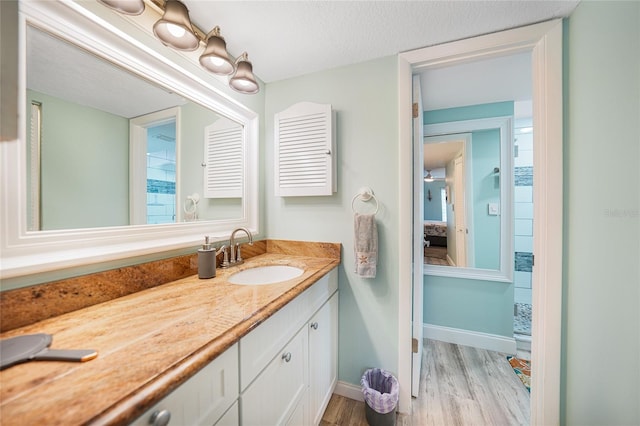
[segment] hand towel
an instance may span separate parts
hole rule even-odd
[[[375,219],[375,214],[363,214],[355,213],[354,220],[354,241],[355,263],[355,270],[356,274],[364,278],[375,278],[376,272],[378,245],[378,240],[377,227]]]

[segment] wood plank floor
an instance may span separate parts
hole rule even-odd
[[[475,348],[425,339],[419,397],[412,400],[412,415],[397,415],[397,426],[466,425],[528,425],[530,417],[530,404],[529,393],[514,373],[504,354]],[[364,410],[364,402],[356,401],[334,394],[320,424],[324,426],[342,425],[363,426],[367,425]]]

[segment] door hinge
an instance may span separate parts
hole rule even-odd
[[[414,338],[412,338],[412,352],[414,353],[418,353],[418,348],[419,350],[418,343],[418,339]]]
[[[413,118],[418,118],[419,114],[419,110],[418,109],[419,107],[417,102],[412,104],[412,114]]]

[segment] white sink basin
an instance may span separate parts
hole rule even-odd
[[[229,283],[244,285],[258,285],[271,284],[286,281],[298,277],[303,274],[304,270],[296,267],[284,265],[266,265],[243,270],[233,274],[229,278]]]

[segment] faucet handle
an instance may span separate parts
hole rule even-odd
[[[223,254],[223,260],[221,264],[221,268],[226,268],[230,267],[229,256],[226,245],[222,245],[218,250],[216,253],[216,256],[222,252]]]
[[[236,264],[240,264],[244,262],[244,261],[241,254],[241,247],[240,243],[237,243],[236,246]]]

